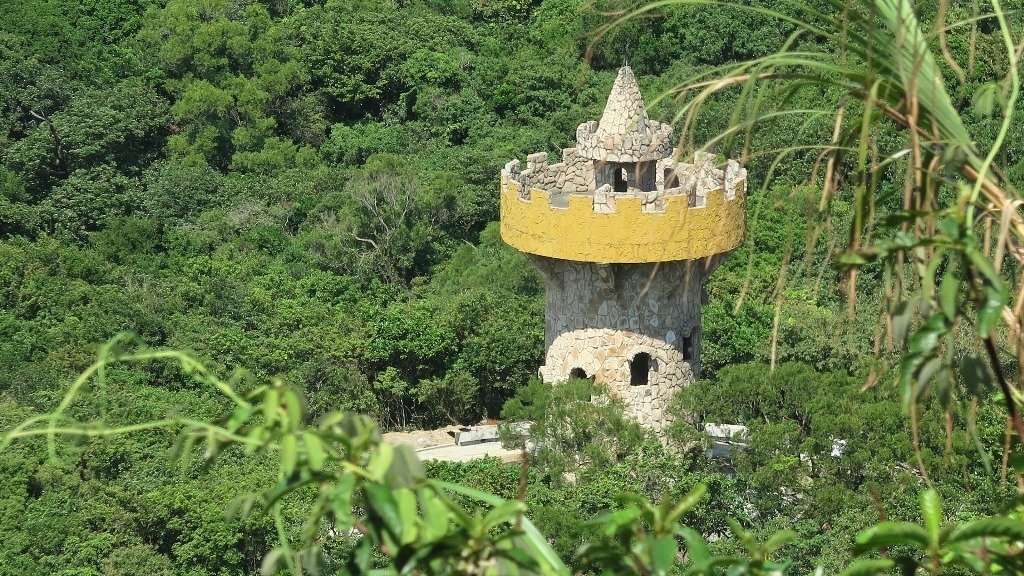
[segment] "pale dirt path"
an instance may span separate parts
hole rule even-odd
[[[440,429],[399,432],[388,432],[383,435],[384,440],[393,444],[406,444],[411,446],[422,460],[436,460],[458,462],[463,462],[488,456],[498,457],[507,462],[517,462],[521,455],[520,450],[507,450],[503,448],[500,442],[485,442],[464,446],[459,446],[455,444],[454,436],[448,432],[458,431],[460,426],[448,426]]]

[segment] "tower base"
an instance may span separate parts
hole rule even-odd
[[[668,404],[674,394],[699,376],[700,310],[703,280],[718,262],[718,258],[650,264],[599,264],[531,256],[531,260],[546,277],[546,364],[540,368],[540,377],[546,382],[561,382],[573,377],[592,378],[597,382],[607,385],[611,394],[625,401],[628,415],[659,434],[669,423]]]

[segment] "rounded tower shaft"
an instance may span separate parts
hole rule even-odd
[[[671,144],[672,127],[649,119],[631,69],[621,68],[600,122],[586,122],[577,129],[577,147],[563,150],[563,162],[550,165],[546,153],[530,154],[524,170],[517,159],[507,163],[501,174],[501,230],[504,241],[529,255],[546,279],[546,356],[539,373],[546,382],[560,382],[572,377],[589,377],[608,385],[610,392],[624,399],[630,415],[660,433],[668,423],[666,408],[672,395],[699,375],[700,311],[704,282],[727,252],[739,245],[743,238],[745,170],[730,160],[719,170],[712,154],[696,154],[693,163],[679,163]]]

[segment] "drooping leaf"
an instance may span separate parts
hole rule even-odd
[[[393,446],[393,456],[387,471],[387,481],[393,488],[410,488],[416,486],[426,475],[422,462],[411,447],[403,444]]]
[[[279,548],[274,548],[263,557],[260,570],[261,576],[272,576],[277,572],[279,565],[283,559],[284,551]]]
[[[298,453],[297,444],[297,439],[295,434],[287,434],[281,438],[280,446],[281,452],[281,462],[280,467],[282,473],[286,478],[292,476],[296,469]]]
[[[942,518],[941,502],[937,492],[933,489],[928,489],[921,493],[920,500],[920,504],[925,527],[932,542],[936,543],[938,542]]]
[[[858,552],[896,545],[910,545],[923,549],[928,546],[929,538],[928,534],[921,526],[908,522],[885,521],[863,531],[856,537],[856,548]]]
[[[1024,540],[1024,522],[1003,516],[980,518],[960,525],[951,532],[948,538],[948,543],[958,543],[982,537],[1011,539],[1015,541]]]
[[[695,530],[687,526],[682,526],[677,531],[683,538],[686,543],[686,551],[691,561],[696,565],[700,565],[708,561],[710,554],[707,543],[703,536]]]
[[[989,389],[993,382],[992,376],[987,366],[986,362],[973,353],[961,359],[958,366],[958,371],[961,381],[974,396],[981,396]]]
[[[858,559],[848,566],[841,574],[841,576],[874,576],[878,574],[887,573],[894,566],[894,562],[890,559],[884,558],[882,559]]]
[[[920,300],[916,298],[901,302],[896,306],[892,314],[893,334],[894,340],[898,343],[904,342],[907,336],[910,324],[916,312]]]
[[[953,269],[949,268],[945,272],[941,281],[938,295],[939,299],[940,309],[950,322],[954,321],[957,314],[957,300],[960,284],[959,280],[955,275]]]
[[[326,458],[326,454],[323,445],[322,440],[314,433],[307,431],[303,433],[303,443],[306,449],[306,453],[311,468],[315,471],[319,471],[323,468]]]
[[[678,550],[678,546],[674,538],[669,535],[665,535],[653,539],[651,546],[651,556],[654,574],[666,574],[674,563]]]

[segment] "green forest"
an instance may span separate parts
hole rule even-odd
[[[733,574],[1020,573],[1024,568],[1024,446],[1020,274],[1024,232],[1015,182],[1024,184],[1024,124],[1016,119],[1024,19],[1012,2],[924,0],[786,0],[675,1],[646,6],[613,0],[14,0],[0,6],[0,576],[221,576],[259,574]],[[622,404],[587,379],[552,385],[535,378],[544,357],[544,279],[498,235],[499,170],[510,159],[571,146],[579,123],[599,118],[617,71],[626,61],[636,73],[652,118],[675,124],[680,146],[741,159],[749,172],[746,240],[709,279],[702,314],[701,379],[673,399],[674,425],[661,440],[624,415]],[[465,463],[419,462],[380,441],[380,431],[428,429],[483,420],[532,421],[530,458],[522,465],[487,459]],[[745,424],[749,436],[728,461],[709,458],[705,422]]]

